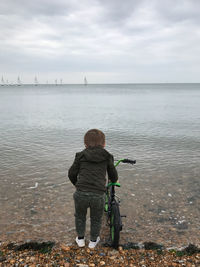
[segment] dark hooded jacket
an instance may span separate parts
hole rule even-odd
[[[108,179],[112,182],[116,182],[118,178],[118,175],[114,165],[114,160],[112,155],[102,147],[98,146],[99,147],[89,147],[78,153],[76,153],[75,159],[73,163],[68,172],[68,176],[70,180],[75,186],[78,191],[82,191],[93,192],[97,193],[102,194],[106,191],[106,171],[108,175]]]

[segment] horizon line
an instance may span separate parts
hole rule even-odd
[[[89,83],[86,85],[83,83],[61,83],[63,84],[57,83],[58,84],[52,83],[40,83],[36,84],[32,83],[23,83],[19,84],[15,83],[9,84],[1,84],[0,86],[15,86],[32,85],[36,86],[43,85],[52,85],[56,86],[71,85],[82,85],[86,87],[86,86],[95,85],[113,85],[126,84],[124,85],[133,84],[200,84],[200,82],[120,82],[118,83]]]

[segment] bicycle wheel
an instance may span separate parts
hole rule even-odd
[[[115,202],[112,206],[111,210],[110,223],[110,233],[112,245],[112,247],[117,248],[118,248],[119,244],[120,234],[121,229],[122,231],[122,226],[120,212],[118,203]]]

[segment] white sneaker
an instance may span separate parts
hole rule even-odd
[[[96,247],[96,246],[99,242],[100,241],[100,237],[98,236],[96,241],[95,242],[91,241],[89,243],[88,247],[92,249]]]
[[[79,247],[84,247],[85,245],[85,238],[81,239],[78,239],[78,237],[76,237],[76,242]]]

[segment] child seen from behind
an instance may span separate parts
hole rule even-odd
[[[79,247],[85,247],[85,235],[86,221],[87,209],[90,208],[90,237],[89,248],[93,248],[97,245],[100,240],[100,232],[103,213],[106,187],[106,172],[108,175],[108,179],[112,182],[116,182],[118,178],[118,175],[114,165],[114,161],[113,157],[105,148],[105,136],[103,132],[97,129],[91,129],[85,134],[84,139],[85,148],[82,152],[76,153],[75,159],[73,163],[68,172],[68,176],[73,185],[76,187],[76,191],[73,196],[75,205],[75,224],[77,233],[76,242]]]

